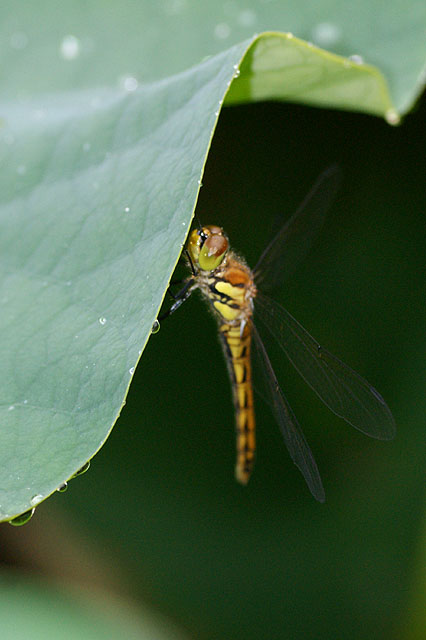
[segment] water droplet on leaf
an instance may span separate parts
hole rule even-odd
[[[332,23],[327,22],[323,22],[318,24],[314,27],[311,32],[312,39],[319,45],[323,47],[330,46],[338,42],[341,36],[341,29],[336,25]]]
[[[80,51],[80,42],[77,37],[72,35],[68,35],[63,38],[60,47],[60,52],[63,58],[67,60],[73,60],[79,55]]]
[[[34,513],[35,509],[36,508],[32,508],[9,521],[9,524],[13,526],[21,526],[25,524],[30,520]]]
[[[385,114],[385,118],[388,123],[392,125],[396,125],[400,123],[400,118],[399,114],[393,109],[391,108],[387,110]]]
[[[364,60],[362,56],[358,54],[353,54],[348,57],[350,61],[354,62],[356,64],[364,64]]]
[[[90,461],[88,461],[74,474],[73,474],[72,478],[74,478],[83,474],[86,473],[90,466]]]
[[[151,329],[151,333],[154,334],[158,333],[160,329],[160,322],[156,319],[153,324]]]
[[[138,88],[139,84],[138,80],[135,77],[131,76],[125,76],[120,79],[120,84],[125,91],[130,92],[134,92]]]
[[[245,27],[249,27],[255,24],[255,23],[257,19],[256,13],[251,9],[243,9],[238,16],[238,21],[241,26]]]
[[[231,29],[229,25],[225,23],[220,23],[215,26],[214,30],[214,34],[215,38],[220,39],[225,39],[229,37],[231,33]]]

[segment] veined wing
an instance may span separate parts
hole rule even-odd
[[[279,286],[291,273],[308,252],[316,236],[323,225],[326,213],[337,192],[339,181],[340,172],[337,165],[332,165],[322,173],[297,210],[274,237],[264,250],[254,269],[255,280],[257,284],[261,284],[264,291],[269,291]]]
[[[258,361],[257,369],[263,373],[263,385],[266,395],[265,399],[271,407],[282,432],[285,444],[292,460],[301,472],[313,496],[320,502],[325,502],[325,493],[317,466],[312,453],[306,441],[296,418],[279,385],[265,348],[255,327],[253,327],[254,348],[253,355]]]
[[[259,293],[256,299],[256,320],[260,319],[275,338],[295,368],[330,410],[366,435],[383,440],[393,439],[396,430],[394,419],[386,403],[378,391],[359,375],[320,345],[280,304]]]

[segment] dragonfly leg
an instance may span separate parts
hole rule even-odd
[[[175,301],[168,310],[159,317],[158,320],[160,322],[171,315],[173,313],[188,299],[192,292],[192,286],[194,282],[193,278],[189,278],[185,283],[181,290],[175,295],[168,290],[169,293]]]
[[[180,291],[176,294],[174,294],[171,288],[176,286],[181,285],[184,283],[186,283],[187,279],[185,278],[181,278],[183,279],[173,280],[171,281],[169,286],[167,290],[167,294],[174,300],[178,298],[181,293]]]

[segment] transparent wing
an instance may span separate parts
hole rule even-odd
[[[324,490],[317,466],[312,453],[306,441],[296,418],[279,385],[265,348],[255,327],[253,327],[254,348],[253,352],[254,358],[257,362],[256,370],[262,373],[263,383],[262,390],[265,392],[261,394],[270,406],[279,425],[288,451],[292,460],[301,472],[313,496],[320,502],[325,502]]]
[[[329,409],[366,435],[383,440],[393,439],[396,430],[394,420],[389,408],[378,391],[359,375],[320,345],[309,334],[283,307],[271,299],[259,293],[256,299],[256,322],[259,318],[275,338],[295,368]]]
[[[280,286],[285,279],[292,273],[295,268],[308,252],[316,236],[323,225],[326,213],[337,192],[339,181],[340,171],[336,165],[332,165],[322,173],[295,213],[272,239],[263,252],[254,270],[255,279],[257,284],[262,284],[262,290],[268,291]]]

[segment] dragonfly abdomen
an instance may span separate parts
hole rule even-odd
[[[223,342],[225,354],[232,383],[233,395],[236,418],[236,448],[237,452],[235,472],[236,479],[243,484],[247,484],[253,468],[254,463],[256,443],[255,436],[255,420],[253,402],[252,376],[250,355],[251,349],[251,323],[245,325],[242,332],[240,326],[233,326],[225,323],[220,326],[220,334]]]

